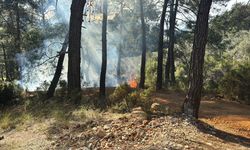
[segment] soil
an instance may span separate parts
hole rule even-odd
[[[241,104],[237,102],[228,101],[227,99],[212,97],[207,97],[207,96],[202,99],[200,109],[199,120],[204,122],[210,125],[215,127],[215,128],[232,134],[241,136],[246,138],[250,138],[250,105]],[[158,92],[160,93],[157,93],[153,96],[156,101],[159,101],[163,103],[167,103],[172,109],[170,110],[177,112],[179,112],[185,98],[185,94],[178,93],[169,93],[167,94],[163,92]]]

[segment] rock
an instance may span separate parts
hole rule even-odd
[[[146,120],[147,118],[147,113],[146,113],[143,111],[133,111],[131,114],[131,118],[133,119],[142,120]]]
[[[106,130],[110,129],[112,127],[109,125],[104,125],[103,129]]]
[[[134,108],[131,113],[131,118],[133,119],[146,120],[147,118],[147,113],[143,111],[141,107],[136,107],[138,108]]]
[[[150,111],[155,114],[161,114],[168,115],[170,112],[170,110],[169,106],[160,104],[158,103],[153,103],[151,106]]]
[[[127,140],[127,137],[126,136],[122,136],[121,139],[123,140]]]
[[[97,128],[95,127],[91,129],[94,131],[97,131]]]
[[[115,136],[112,132],[110,133],[109,133],[104,137],[105,139],[114,138]]]
[[[91,150],[87,147],[85,146],[80,149],[84,150]]]
[[[110,143],[106,143],[104,147],[107,148],[113,147],[112,146],[112,144]]]
[[[101,138],[105,137],[106,135],[105,131],[101,129],[100,129],[96,132],[96,136],[100,137]]]
[[[132,112],[135,111],[143,111],[141,107],[135,107],[137,108],[133,108],[132,111]]]

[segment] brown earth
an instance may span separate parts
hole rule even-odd
[[[250,105],[240,104],[236,102],[228,101],[227,100],[222,98],[204,97],[202,100],[200,108],[199,120],[204,122],[210,125],[215,127],[217,129],[236,135],[242,136],[248,138],[250,138]],[[163,103],[167,103],[175,112],[179,112],[185,98],[185,94],[175,93],[170,92],[166,94],[166,92],[159,92],[155,94],[154,94],[153,98]]]

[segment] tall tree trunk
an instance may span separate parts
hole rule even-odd
[[[118,84],[122,83],[121,82],[121,57],[123,46],[123,13],[124,1],[121,1],[120,12],[120,29],[121,39],[119,44],[118,55],[117,70],[117,74]]]
[[[72,0],[71,11],[70,21],[69,34],[69,40],[68,59],[68,89],[69,93],[75,92],[79,92],[81,89],[80,67],[81,59],[80,53],[81,45],[81,33],[83,18],[83,11],[86,1],[87,0]]]
[[[61,76],[61,73],[63,68],[63,64],[65,56],[66,51],[68,46],[69,36],[68,32],[64,40],[61,50],[59,54],[59,57],[55,73],[47,92],[47,98],[50,98],[54,96],[54,93],[58,83]]]
[[[7,81],[10,81],[9,72],[9,68],[8,70],[9,65],[7,59],[7,55],[4,44],[2,42],[2,47],[4,59],[5,72],[5,76]]]
[[[146,33],[144,15],[143,2],[144,1],[140,0],[140,16],[141,20],[142,34],[142,50],[141,63],[140,78],[140,82],[139,86],[140,88],[144,88],[145,86],[145,75],[146,59]]]
[[[174,5],[174,0],[171,0],[170,9],[170,20],[169,39],[168,56],[166,65],[165,78],[167,85],[170,81],[171,85],[174,85],[175,83],[175,75],[174,52],[175,34],[176,17],[178,6],[178,0],[176,0],[175,8]]]
[[[123,47],[121,43],[120,42],[118,53],[117,67],[117,79],[119,85],[121,82],[121,59],[122,47]]]
[[[213,0],[201,0],[199,6],[199,10],[198,12],[196,24],[194,36],[193,49],[191,57],[190,65],[189,80],[189,90],[183,105],[183,112],[189,116],[192,117],[198,118],[199,108],[201,99],[201,95],[203,82],[203,71],[204,61],[205,51],[207,40],[208,30],[208,26],[209,12],[211,7],[212,1]]]
[[[21,36],[20,21],[20,14],[19,5],[18,1],[15,1],[15,8],[16,22],[16,31],[15,44],[16,52],[20,53],[21,51]]]
[[[17,60],[16,62],[15,56],[17,53],[21,53],[21,36],[20,15],[20,11],[19,4],[18,0],[15,0],[13,3],[13,15],[11,14],[11,21],[13,24],[14,29],[13,33],[14,33],[13,37],[14,41],[14,51],[11,52],[9,56],[11,57],[12,61],[9,65],[11,64],[11,67],[9,67],[9,79],[12,81],[20,78],[20,70],[21,72],[22,68],[18,68],[23,66],[19,66]],[[12,17],[13,16],[13,19]]]
[[[103,14],[102,31],[102,64],[101,68],[100,83],[100,96],[101,100],[100,101],[100,105],[102,108],[105,107],[106,103],[106,98],[105,100],[106,92],[106,83],[105,85],[106,79],[107,62],[107,10],[108,4],[107,0],[104,0],[103,3]]]
[[[15,43],[16,41],[16,51],[17,53],[21,53],[21,35],[20,20],[20,13],[19,4],[17,0],[16,2],[15,10],[16,12],[16,38]],[[14,78],[19,79],[21,75],[22,68],[21,67],[23,66],[19,66],[18,63],[19,62],[15,62],[16,69],[15,72],[15,76]],[[19,69],[20,67],[20,71]],[[15,79],[11,79],[13,80]]]
[[[164,24],[166,13],[166,11],[168,0],[164,0],[164,3],[161,17],[160,24],[159,40],[158,49],[158,59],[157,74],[157,78],[156,89],[158,90],[162,89],[162,82],[163,78],[162,80],[163,68],[163,46],[164,30]]]
[[[168,51],[167,56],[167,60],[165,68],[165,82],[166,86],[168,86],[170,82],[170,58],[169,60],[170,56],[170,54]]]

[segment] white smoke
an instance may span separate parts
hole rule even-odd
[[[99,83],[101,66],[102,48],[102,16],[100,8],[100,3],[99,5],[95,4],[95,8],[85,8],[85,13],[90,13],[84,17],[82,33],[81,64],[82,86],[85,87],[98,87]],[[55,71],[55,67],[57,60],[56,58],[52,63],[53,59],[45,63],[44,62],[49,58],[57,55],[61,48],[61,44],[65,39],[55,39],[51,40],[45,40],[43,48],[38,49],[47,56],[39,60],[38,61],[39,66],[34,65],[27,59],[29,54],[25,53],[16,55],[21,68],[22,79],[18,82],[25,88],[27,88],[30,90],[35,90],[45,81],[50,82],[53,77]],[[107,62],[106,85],[109,87],[114,87],[118,85],[117,76],[118,51],[119,43],[121,39],[121,34],[117,30],[115,31],[110,28],[110,24],[108,22],[107,41],[107,45],[108,49],[107,56]],[[53,24],[60,22],[64,22],[68,24],[70,17],[70,9],[71,1],[65,0],[59,0],[56,10],[56,17],[52,16],[46,17],[51,19],[50,23]],[[130,78],[131,74],[136,74],[137,70],[138,71],[140,59],[131,59],[127,58],[122,61],[122,66],[126,70],[125,75],[124,81],[126,81]],[[61,80],[67,80],[68,57],[66,54],[65,58]],[[53,3],[49,9],[53,10]],[[109,19],[113,17],[113,14],[109,16]],[[45,47],[50,47],[49,49]]]

